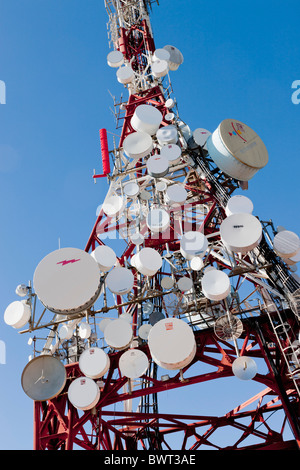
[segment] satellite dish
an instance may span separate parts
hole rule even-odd
[[[124,352],[121,356],[119,360],[119,367],[122,375],[131,379],[138,378],[145,374],[149,366],[149,361],[147,355],[142,351],[138,349],[129,349],[128,351]]]
[[[260,222],[257,218],[250,214],[244,213],[236,213],[238,214],[233,214],[223,220],[220,226],[220,231],[221,239],[226,248],[230,251],[245,254],[256,247],[260,243],[262,236],[262,227]]]
[[[122,295],[130,292],[133,287],[134,283],[134,277],[132,273],[129,269],[122,267],[114,267],[108,274],[106,278],[106,284],[109,290],[113,293]]]
[[[93,347],[85,350],[81,354],[79,358],[79,367],[82,373],[87,377],[92,379],[96,379],[104,376],[108,370],[110,366],[110,359],[103,349],[97,347]]]
[[[139,232],[134,232],[130,237],[132,243],[136,245],[140,245],[143,244],[145,239],[143,235]]]
[[[169,318],[174,316],[177,315],[177,316],[182,314],[186,312],[186,300],[184,296],[182,294],[178,295],[175,292],[171,292],[164,296],[164,307],[166,311]]]
[[[90,255],[94,258],[102,272],[107,272],[116,264],[117,258],[115,253],[113,249],[107,246],[103,245],[100,245],[96,247],[96,249]]]
[[[111,321],[106,327],[104,331],[104,338],[107,344],[112,348],[117,350],[121,350],[127,348],[130,344],[132,340],[133,334],[131,325],[127,321],[119,318]]]
[[[100,293],[101,286],[99,268],[95,260],[91,255],[82,250],[74,248],[64,248],[55,251],[46,256],[39,264],[36,269],[34,274],[33,283],[35,290],[37,296],[45,307],[54,312],[60,314],[71,314],[81,312],[89,308],[97,299]]]
[[[142,158],[150,154],[153,149],[153,142],[152,137],[148,134],[141,132],[133,132],[126,137],[123,142],[123,148],[126,154],[131,158],[135,160]]]
[[[169,67],[171,71],[176,71],[183,62],[183,56],[181,52],[175,47],[170,45],[166,45],[165,47],[164,45],[164,49],[169,52],[170,56],[169,61]]]
[[[123,53],[117,50],[115,51],[111,51],[107,56],[107,62],[110,67],[117,68],[122,66],[124,62],[124,58]]]
[[[291,231],[283,230],[276,234],[273,241],[273,246],[276,253],[283,258],[290,258],[296,255],[300,248],[300,240],[297,234]]]
[[[155,50],[152,57],[153,59],[153,61],[162,60],[164,60],[168,62],[170,58],[170,54],[167,50],[162,48],[159,48]]]
[[[134,79],[134,72],[130,65],[126,65],[121,67],[117,70],[116,76],[117,74],[117,79],[120,83],[125,85],[131,83]]]
[[[188,260],[190,260],[196,256],[203,257],[205,254],[208,247],[208,241],[204,234],[200,232],[194,231],[187,231],[182,237],[180,243],[180,249],[182,256]]]
[[[159,144],[161,145],[176,144],[178,140],[178,132],[176,127],[172,125],[162,126],[156,133],[156,136]]]
[[[155,154],[148,159],[146,164],[148,173],[151,176],[155,178],[160,178],[164,176],[168,173],[169,169],[169,162],[167,158],[163,156],[156,154]]]
[[[187,198],[187,192],[183,185],[179,183],[174,183],[176,184],[171,185],[167,188],[166,195],[166,202],[171,205],[176,204],[180,204],[180,205],[184,204]]]
[[[91,333],[91,327],[88,323],[84,322],[81,322],[78,329],[78,333],[80,338],[82,339],[86,339],[90,337]]]
[[[228,175],[241,181],[248,181],[261,169],[268,163],[268,152],[262,140],[250,127],[239,121],[230,119],[226,119],[220,123],[218,127],[208,139],[206,145],[210,156],[221,170]]]
[[[202,128],[198,128],[194,130],[193,134],[193,138],[197,145],[204,147],[208,138],[211,134],[212,133],[207,130]]]
[[[253,210],[253,204],[251,200],[247,197],[242,195],[235,195],[229,199],[225,209],[225,212],[227,216],[238,213],[245,213],[252,214]]]
[[[224,299],[230,294],[231,288],[230,280],[228,276],[225,272],[217,270],[218,269],[214,269],[205,272],[201,282],[202,284],[202,291],[206,298],[215,301],[219,301]]]
[[[173,99],[171,98],[170,98],[166,100],[165,105],[166,108],[171,109],[175,106],[175,103]]]
[[[124,185],[124,192],[127,197],[132,198],[136,197],[138,195],[139,191],[139,185],[135,182],[129,182]]]
[[[108,318],[105,318],[101,320],[99,324],[99,328],[103,333],[106,327],[112,320]]]
[[[232,365],[232,370],[235,376],[240,379],[243,380],[250,380],[254,378],[257,372],[257,366],[255,361],[251,358],[247,356],[241,356],[234,360],[234,361]]]
[[[164,181],[157,181],[155,187],[158,192],[164,192],[166,190],[167,186],[166,182]]]
[[[160,151],[160,155],[167,158],[169,162],[170,166],[172,164],[176,164],[180,161],[182,152],[180,147],[175,143],[171,143],[169,144],[163,145]]]
[[[164,119],[165,119],[166,122],[172,122],[175,118],[175,114],[171,112],[170,112],[166,114]]]
[[[219,339],[227,341],[228,340],[233,340],[239,338],[243,331],[243,325],[240,319],[235,316],[230,314],[231,315],[226,315],[222,316],[216,320],[214,327],[214,331],[216,335]]]
[[[58,332],[59,339],[63,341],[71,339],[71,338],[73,335],[73,328],[66,324],[65,324],[61,326]]]
[[[195,256],[190,261],[190,266],[193,271],[199,271],[203,268],[204,264],[202,258]]]
[[[68,389],[68,398],[71,404],[76,408],[82,410],[89,410],[95,407],[100,397],[100,391],[98,385],[94,381],[94,380],[88,377],[78,377],[71,383]]]
[[[161,279],[161,287],[164,289],[169,289],[173,288],[174,284],[174,279],[170,276],[166,276]]]
[[[186,292],[193,288],[193,283],[192,279],[186,276],[182,276],[177,282],[178,289],[182,292]]]
[[[159,78],[166,76],[169,70],[169,66],[167,61],[165,60],[155,60],[152,65],[151,67],[154,77]]]
[[[138,333],[140,338],[144,340],[148,340],[149,333],[152,327],[152,325],[150,324],[144,324],[139,328]]]
[[[109,217],[116,217],[120,215],[123,211],[125,207],[125,203],[124,199],[120,196],[116,195],[113,195],[106,198],[102,206],[103,212]]]
[[[181,369],[189,364],[194,358],[196,351],[196,344],[193,331],[189,325],[182,320],[175,318],[165,318],[154,325],[150,331],[148,338],[148,344],[152,358],[158,365],[166,369],[172,370],[177,369]]]
[[[27,295],[28,291],[28,287],[24,284],[19,284],[21,285],[18,285],[15,291],[17,295],[21,297],[25,297]]]
[[[161,208],[155,208],[150,210],[147,216],[146,222],[148,227],[150,231],[155,233],[164,232],[169,227],[170,223],[170,217],[167,211]]]
[[[30,305],[25,302],[27,301],[15,301],[10,303],[6,309],[4,315],[4,320],[6,324],[13,327],[17,329],[21,328],[27,324],[30,319],[31,315],[31,310]]]
[[[137,106],[131,119],[131,124],[134,130],[143,132],[150,135],[154,135],[157,131],[162,121],[163,117],[160,111],[156,107],[145,104]]]
[[[154,310],[149,316],[149,322],[151,326],[154,326],[156,323],[165,318],[162,312],[158,310]]]
[[[50,400],[60,394],[66,383],[66,371],[64,365],[57,359],[49,355],[41,355],[31,360],[25,367],[22,374],[21,381],[22,387],[27,396],[28,396],[35,401],[43,401]]]
[[[148,247],[142,249],[135,255],[135,261],[136,269],[142,274],[146,276],[151,276],[155,275],[162,265],[162,259],[160,254],[155,249]]]

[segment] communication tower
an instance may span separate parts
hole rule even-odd
[[[180,117],[170,77],[183,63],[183,54],[173,45],[155,47],[149,16],[154,0],[105,0],[111,51],[107,57],[108,66],[126,93],[114,106],[117,128],[121,129],[121,139],[109,150],[106,128],[100,130],[103,173],[93,175],[95,183],[99,178],[107,178],[108,190],[85,248],[61,248],[44,257],[35,269],[32,285],[19,285],[16,293],[24,299],[10,303],[4,314],[5,323],[32,335],[33,356],[24,369],[21,380],[24,391],[34,402],[34,449],[137,450],[267,449],[286,450],[298,449],[300,444],[299,401],[300,397],[300,345],[299,341],[300,291],[299,278],[293,273],[293,265],[300,260],[300,240],[296,234],[282,227],[275,228],[273,222],[260,220],[250,199],[244,195],[233,195],[237,189],[246,189],[251,178],[268,164],[268,153],[263,141],[251,127],[236,119],[224,119],[213,133],[204,128],[191,129]],[[177,390],[183,398],[185,392],[210,381],[219,387],[218,380],[226,377],[234,381],[254,381],[261,384],[263,391],[222,416],[206,415],[186,414],[181,411],[179,398],[176,412],[161,411],[159,398],[164,392]],[[223,429],[232,437],[231,445],[223,446],[216,436]],[[279,430],[272,427],[270,416],[275,413],[283,418]],[[293,439],[285,440],[285,427],[290,427]],[[40,348],[38,338],[45,331],[49,333]]]

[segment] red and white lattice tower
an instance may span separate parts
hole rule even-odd
[[[29,320],[29,332],[50,328],[50,333],[42,350],[24,369],[22,380],[24,390],[34,401],[34,449],[138,450],[267,449],[288,450],[297,449],[300,443],[299,284],[289,267],[299,258],[300,243],[297,235],[286,230],[276,231],[271,221],[265,222],[253,215],[253,205],[247,197],[232,195],[237,188],[246,189],[248,182],[268,162],[268,154],[259,136],[247,125],[237,120],[224,120],[212,134],[203,128],[192,131],[180,118],[169,77],[184,61],[181,52],[174,46],[155,47],[149,17],[152,0],[105,0],[112,50],[108,55],[108,64],[128,96],[115,106],[118,127],[122,129],[120,141],[109,151],[106,129],[100,129],[103,175],[94,174],[94,178],[106,177],[110,186],[85,249],[60,249],[42,260],[34,274],[33,287],[20,287],[21,295],[29,294],[22,306],[23,323],[14,324],[18,304],[11,305],[6,314],[6,322],[20,328]],[[223,415],[198,415],[196,411],[202,384],[209,381],[218,389],[224,377],[232,380],[232,388],[241,380],[251,380],[261,384],[261,392]],[[164,412],[160,407],[160,397],[167,392],[176,394],[176,412]],[[189,415],[180,410],[187,391],[194,393]],[[39,318],[35,311],[37,297],[45,308]],[[269,417],[275,413],[281,421],[273,426]],[[285,427],[290,427],[293,438],[285,439]],[[226,446],[222,444],[221,431],[226,433]]]

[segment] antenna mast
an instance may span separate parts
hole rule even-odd
[[[195,450],[206,448],[222,449],[222,445],[213,434],[225,430],[227,439],[233,426],[239,433],[225,449],[298,449],[300,444],[299,406],[300,402],[299,326],[300,310],[300,283],[291,266],[300,260],[300,240],[296,234],[255,217],[252,201],[243,194],[234,195],[234,191],[247,189],[250,180],[268,164],[268,153],[260,137],[248,126],[238,120],[224,119],[213,133],[202,127],[192,130],[180,117],[169,76],[183,64],[183,54],[174,46],[155,47],[149,16],[153,1],[104,0],[108,18],[108,37],[111,50],[106,59],[127,97],[113,102],[117,128],[122,128],[119,142],[114,141],[110,152],[105,128],[100,130],[103,173],[93,175],[95,183],[99,177],[107,178],[108,190],[84,250],[63,248],[51,253],[40,262],[34,274],[33,287],[19,286],[18,295],[27,296],[25,301],[12,303],[5,313],[5,321],[16,328],[28,326],[21,334],[51,329],[42,348],[37,349],[37,338],[33,337],[34,357],[25,368],[22,378],[23,389],[34,401],[35,449],[157,450],[170,449]],[[263,390],[245,403],[221,416],[184,414],[179,410],[188,386],[195,390],[195,403],[203,382],[210,381],[220,387],[216,380],[226,377],[235,380],[252,380],[264,386]],[[160,394],[167,391],[179,393],[177,413],[162,413],[158,406]],[[270,412],[282,416],[282,426],[274,430],[268,420]],[[285,423],[290,425],[294,440],[284,440]],[[37,298],[44,307],[37,319],[36,308]],[[257,445],[248,444],[248,437],[253,437]]]

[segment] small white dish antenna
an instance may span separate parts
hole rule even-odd
[[[243,380],[250,380],[254,378],[257,372],[257,365],[255,361],[251,358],[247,356],[241,356],[234,360],[234,361],[232,365],[232,370],[235,376],[240,379]]]
[[[76,408],[82,410],[89,410],[95,407],[100,397],[100,391],[98,386],[94,380],[88,377],[78,377],[71,383],[68,389],[68,398],[71,404]]]
[[[110,366],[110,359],[103,349],[97,347],[93,347],[87,349],[82,352],[79,358],[79,367],[82,373],[87,377],[92,379],[96,379],[104,376],[108,370]]]
[[[138,349],[129,349],[128,351],[124,352],[121,356],[119,360],[119,367],[122,375],[131,379],[135,379],[140,377],[145,374],[149,366],[149,361],[147,355],[142,351]]]

